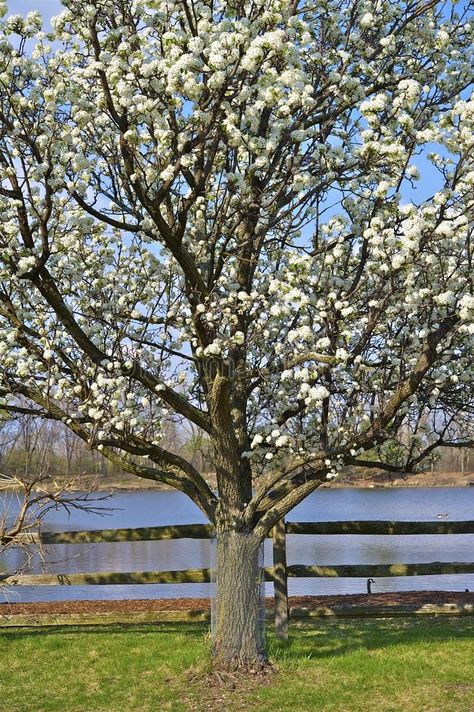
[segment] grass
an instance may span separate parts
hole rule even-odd
[[[323,621],[291,626],[291,640],[286,645],[269,638],[270,652],[279,672],[267,685],[255,683],[233,689],[209,685],[205,675],[209,665],[209,636],[205,627],[197,624],[172,624],[153,626],[75,628],[5,629],[0,633],[0,712],[141,712],[203,710],[278,712],[401,712],[474,712],[474,621],[469,618],[428,618],[418,619]]]

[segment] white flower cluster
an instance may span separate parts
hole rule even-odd
[[[471,84],[473,27],[462,18],[445,19],[426,9],[414,22],[405,22],[404,4],[363,1],[349,14],[340,2],[326,2],[327,37],[321,44],[319,3],[296,12],[290,0],[210,6],[196,1],[191,17],[185,4],[167,0],[133,0],[128,21],[119,24],[114,0],[92,3],[78,0],[53,21],[51,40],[41,31],[38,13],[8,18],[1,22],[0,98],[6,160],[0,166],[0,273],[6,301],[0,305],[0,390],[13,394],[27,391],[41,403],[53,403],[96,445],[114,438],[123,443],[159,443],[165,421],[173,412],[205,429],[212,414],[213,380],[218,373],[229,377],[236,436],[256,473],[290,462],[309,460],[323,450],[349,453],[416,365],[429,334],[447,319],[460,320],[439,346],[439,360],[426,376],[434,398],[403,403],[407,420],[423,408],[437,408],[456,383],[468,399],[473,365],[472,231],[474,210],[474,102],[465,88]],[[325,465],[329,479],[342,469],[344,457],[330,454]]]

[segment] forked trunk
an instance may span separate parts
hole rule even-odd
[[[213,608],[214,660],[215,667],[229,669],[245,669],[261,666],[266,662],[265,643],[263,585],[263,571],[260,559],[261,545],[251,533],[227,532],[217,534],[216,549],[216,597]]]

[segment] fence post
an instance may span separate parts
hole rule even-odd
[[[288,637],[288,598],[287,575],[286,544],[286,527],[284,517],[274,527],[272,532],[273,544],[274,597],[275,621],[275,633],[277,637],[286,640]]]

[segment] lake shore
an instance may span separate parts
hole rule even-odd
[[[370,488],[415,487],[465,487],[474,486],[474,471],[464,472],[426,472],[404,476],[400,474],[381,472],[373,472],[361,474],[357,473],[350,475],[345,475],[339,480],[328,482],[322,485],[323,489],[355,488],[359,489]],[[125,476],[121,478],[108,478],[103,480],[97,479],[95,483],[98,490],[123,491],[154,490],[170,490],[167,486],[141,479],[137,477],[129,477]]]
[[[452,471],[450,472],[424,472],[416,474],[404,475],[396,473],[377,472],[364,475],[355,475],[346,477],[339,481],[323,486],[325,487],[338,488],[345,487],[364,488],[417,487],[463,487],[474,486],[474,471],[471,470],[465,473]]]
[[[342,475],[339,479],[321,484],[322,489],[362,489],[405,488],[409,487],[420,488],[427,488],[474,487],[474,470],[470,470],[464,473],[455,471],[443,472],[425,472],[414,474],[404,475],[400,473],[390,473],[378,471],[367,470]],[[161,483],[155,483],[149,480],[126,474],[115,476],[109,476],[86,474],[71,479],[72,485],[66,490],[75,491],[116,492],[137,491],[172,491],[173,488]],[[55,482],[61,486],[65,486],[66,478],[55,476]],[[20,486],[3,484],[2,490],[17,490]],[[211,474],[208,478],[211,488],[215,489],[216,483]]]
[[[425,591],[389,592],[366,594],[320,595],[290,596],[288,600],[290,614],[295,619],[306,613],[310,618],[312,613],[321,616],[397,615],[403,613],[448,613],[450,609],[442,607],[452,607],[451,613],[474,614],[474,593],[467,591]],[[196,618],[200,614],[204,615],[210,613],[211,603],[209,598],[176,598],[168,599],[84,600],[73,600],[25,603],[12,603],[5,600],[0,607],[0,627],[2,627],[2,618],[33,615],[39,618],[46,615],[69,616],[111,615],[149,613],[182,613],[191,618]],[[265,605],[269,612],[273,611],[274,598],[265,598]]]

